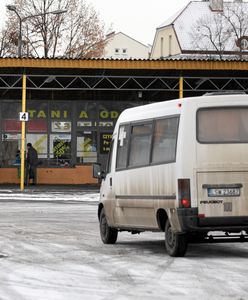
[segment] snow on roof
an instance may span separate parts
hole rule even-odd
[[[143,46],[147,48],[149,48],[149,46],[144,44],[141,42],[132,37],[131,37],[128,35],[120,31],[118,32],[111,32],[111,33],[106,35],[106,40],[110,40],[119,35],[123,36],[137,43],[138,43]]]
[[[158,27],[158,28],[162,28],[173,24],[174,22],[178,17],[185,9],[185,7],[183,8],[178,11],[168,19],[159,26]]]
[[[215,17],[218,13],[220,17],[219,12],[212,11],[210,8],[210,1],[191,1],[188,5],[179,11],[169,19],[159,26],[158,29],[171,25],[173,25],[180,45],[182,50],[196,50],[195,46],[192,40],[192,29],[197,27],[197,22],[201,19],[209,19],[215,15]],[[241,5],[246,8],[246,12],[248,8],[248,2],[234,3],[236,2],[224,2],[224,11],[229,7],[236,5]],[[225,51],[234,51],[236,47],[235,41],[233,38],[225,47]],[[209,50],[216,50],[210,43],[205,47]]]
[[[174,22],[174,27],[179,41],[182,49],[192,49],[192,38],[190,35],[192,27],[196,24],[199,19],[209,15],[211,11],[209,7],[209,2],[199,2],[193,1],[195,2],[190,2],[189,4]]]

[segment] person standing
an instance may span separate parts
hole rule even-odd
[[[38,155],[38,154],[35,148],[34,149],[31,143],[27,143],[27,169],[26,184],[28,184],[30,179],[34,180],[33,181],[32,184],[34,185],[36,184],[37,176]]]

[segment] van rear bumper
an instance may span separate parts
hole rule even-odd
[[[239,232],[242,230],[248,231],[248,216],[232,217],[210,217],[202,218],[198,216],[198,208],[178,208],[177,210],[179,221],[181,226],[182,232],[197,232],[220,231],[224,231]]]

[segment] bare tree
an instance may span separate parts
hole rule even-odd
[[[13,26],[10,26],[10,23],[5,29],[4,28],[0,34],[1,38],[0,43],[0,57],[3,57],[12,55],[16,54],[17,45],[18,39],[17,33],[14,29]]]
[[[214,15],[206,16],[200,18],[192,29],[191,35],[193,43],[195,49],[211,53],[210,49],[211,50],[217,53],[221,58],[225,50],[226,44],[229,38],[230,38],[230,34],[228,30],[226,30],[226,21],[220,13],[215,13]]]
[[[234,41],[235,39],[235,45],[233,45],[234,48],[238,47],[239,55],[240,58],[242,58],[243,52],[242,46],[240,42],[243,37],[247,38],[248,32],[248,18],[247,20],[248,12],[248,3],[244,3],[240,2],[242,3],[226,3],[226,7],[225,12],[222,16],[226,19],[229,26],[229,30]]]
[[[221,59],[224,54],[228,54],[237,55],[241,58],[243,53],[242,48],[239,42],[241,38],[248,35],[248,3],[240,3],[224,2],[224,8],[223,12],[213,12],[200,18],[194,25],[191,30],[191,34],[192,46],[197,50],[202,51],[208,55],[218,55]]]
[[[84,0],[14,0],[14,4],[21,17],[24,21],[22,25],[22,56],[51,57],[65,56],[71,58],[94,57],[98,57],[102,54],[104,45],[104,25],[96,12],[92,6],[87,4]],[[9,12],[9,17],[6,27],[12,27],[12,32],[16,32],[14,41],[6,37],[12,48],[16,45],[18,33],[18,19],[14,12]],[[48,13],[59,10],[66,10],[66,13],[60,14],[56,14]]]

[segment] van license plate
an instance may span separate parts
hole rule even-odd
[[[209,188],[208,191],[208,197],[235,197],[240,196],[240,189],[238,188]]]

